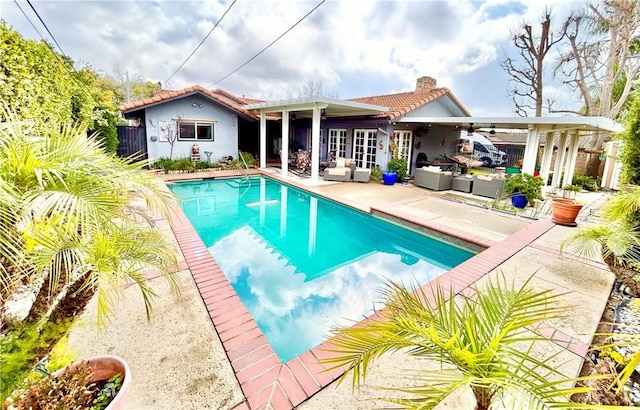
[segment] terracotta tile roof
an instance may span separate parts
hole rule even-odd
[[[393,119],[400,117],[443,96],[448,95],[460,108],[467,116],[471,116],[468,112],[453,94],[446,88],[435,88],[431,89],[422,89],[409,92],[349,99],[351,101],[389,107],[389,111],[375,117],[386,117]]]
[[[247,103],[229,93],[220,89],[213,90],[208,90],[201,86],[198,85],[174,91],[166,90],[152,97],[122,105],[119,109],[123,112],[133,111],[148,106],[198,93],[202,94],[224,105],[237,112],[254,119],[260,119],[257,115],[248,111],[244,107]]]
[[[266,101],[256,99],[248,98],[244,96],[239,97],[228,92],[220,88],[218,88],[210,91],[230,100],[235,103],[244,105],[264,102]]]

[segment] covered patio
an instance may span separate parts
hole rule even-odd
[[[429,124],[447,125],[459,128],[461,132],[468,129],[489,129],[528,130],[522,168],[523,173],[533,174],[538,160],[538,149],[544,140],[544,147],[540,161],[540,175],[544,181],[548,181],[551,171],[552,155],[554,150],[556,134],[558,138],[558,154],[553,171],[551,188],[557,188],[571,184],[574,175],[576,159],[578,154],[579,139],[582,135],[620,132],[624,129],[621,124],[604,117],[403,117],[394,121],[398,123]]]
[[[289,123],[291,114],[295,114],[297,118],[312,118],[311,137],[311,179],[314,183],[318,181],[320,158],[320,121],[329,117],[333,118],[340,117],[364,117],[382,114],[388,111],[388,107],[322,97],[309,97],[309,98],[285,100],[247,105],[245,109],[258,111],[260,116],[260,168],[265,170],[267,161],[267,131],[266,126],[267,114],[280,114],[282,121],[282,144],[281,151],[287,154],[289,150]],[[283,176],[288,175],[288,163],[286,155],[281,155],[281,171]]]

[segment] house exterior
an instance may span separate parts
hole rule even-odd
[[[334,100],[321,97],[253,104],[246,107],[253,112],[273,115],[279,113],[281,118],[288,117],[288,138],[287,151],[308,150],[312,149],[313,109],[320,109],[318,160],[325,160],[332,150],[337,156],[355,159],[358,167],[385,169],[389,160],[395,155],[406,160],[410,174],[415,169],[417,156],[423,152],[429,161],[440,160],[442,154],[454,155],[457,149],[460,129],[454,127],[425,124],[418,121],[411,123],[412,117],[446,117],[469,116],[468,112],[447,88],[436,88],[436,80],[430,77],[421,77],[417,80],[415,91],[342,100]],[[266,139],[267,157],[272,157],[284,149],[282,135],[272,131]],[[349,104],[358,104],[358,111]],[[267,122],[266,127],[267,132],[271,125]]]
[[[121,109],[126,119],[137,120],[141,137],[145,139],[147,155],[151,160],[163,157],[180,158],[191,156],[194,144],[198,146],[201,159],[216,162],[223,156],[237,157],[239,150],[250,152],[258,157],[260,150],[260,112],[266,112],[265,141],[266,161],[280,159],[284,147],[286,152],[311,149],[313,107],[322,107],[319,129],[318,161],[326,160],[329,152],[334,151],[337,156],[356,159],[358,168],[385,168],[389,160],[396,155],[406,160],[410,174],[416,167],[416,158],[421,152],[431,161],[438,160],[442,154],[455,155],[460,131],[454,127],[409,122],[412,117],[446,117],[469,116],[468,112],[448,89],[436,87],[436,79],[420,76],[413,91],[343,100],[337,100],[320,97],[269,103],[237,96],[220,89],[210,90],[197,86],[175,91],[164,91],[150,98],[123,105]],[[287,129],[288,140],[283,144],[283,128]],[[288,121],[284,125],[282,120],[285,110]]]
[[[148,157],[153,160],[164,157],[178,158],[191,157],[196,144],[202,160],[208,159],[206,153],[214,163],[224,156],[238,157],[238,150],[245,148],[239,141],[257,142],[257,116],[247,111],[244,107],[247,103],[254,103],[258,100],[241,99],[222,90],[208,90],[200,86],[195,86],[176,91],[165,91],[146,99],[123,105],[121,109],[125,118],[136,121],[140,130],[140,135],[145,139]]]

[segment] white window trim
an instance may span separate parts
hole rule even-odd
[[[215,124],[218,122],[214,120],[201,120],[193,119],[179,118],[174,120],[176,121],[178,137],[178,141],[187,141],[185,142],[194,141],[204,141],[215,142]],[[180,133],[180,123],[194,124],[194,128],[195,138],[181,138]],[[199,125],[211,125],[211,139],[201,139],[197,138],[197,129]]]
[[[336,147],[336,157],[346,157],[347,149],[348,130],[344,128],[328,128],[327,155],[331,151],[332,141],[334,141],[333,143]]]
[[[372,168],[376,166],[377,157],[379,149],[378,145],[377,130],[373,129],[353,129],[352,158],[356,160],[357,167],[364,168]],[[357,132],[363,132],[363,143],[362,147],[358,146],[357,141]],[[362,148],[362,152],[357,152],[357,148]],[[369,152],[370,148],[373,152]]]

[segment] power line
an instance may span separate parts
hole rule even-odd
[[[86,85],[77,78],[78,73],[71,63],[71,67],[63,61],[61,57],[53,48],[36,27],[30,18],[19,4],[17,0],[14,0],[14,2],[30,24],[43,41],[43,42],[55,57],[60,64],[67,72],[71,78],[81,89],[85,91],[96,107],[100,105],[95,99],[92,94],[88,89]],[[67,59],[67,63],[72,61],[62,50],[57,42],[43,21],[28,0],[27,1],[32,9],[53,39],[53,40],[58,46],[63,56]]]
[[[196,52],[212,33],[229,11],[236,2],[238,0],[234,0],[208,33],[178,68],[165,80],[163,84],[165,84],[169,82],[171,78],[177,74],[179,70],[183,67]]]
[[[210,88],[219,83],[223,81],[241,69],[260,55],[278,41],[310,15],[323,4],[327,0],[322,0],[318,4],[299,20],[259,52],[242,64],[231,72],[205,88]]]
[[[26,0],[27,3],[33,11],[40,21],[60,51],[64,56],[68,58],[55,38],[35,8],[32,4],[30,0]]]
[[[67,64],[66,65],[60,56],[52,47],[36,27],[32,21],[20,5],[17,0],[14,0],[14,2],[19,9],[33,28],[43,41],[43,42],[53,54],[57,59],[60,64],[66,69],[69,74],[73,77],[72,73]],[[65,55],[66,59],[68,57]]]

